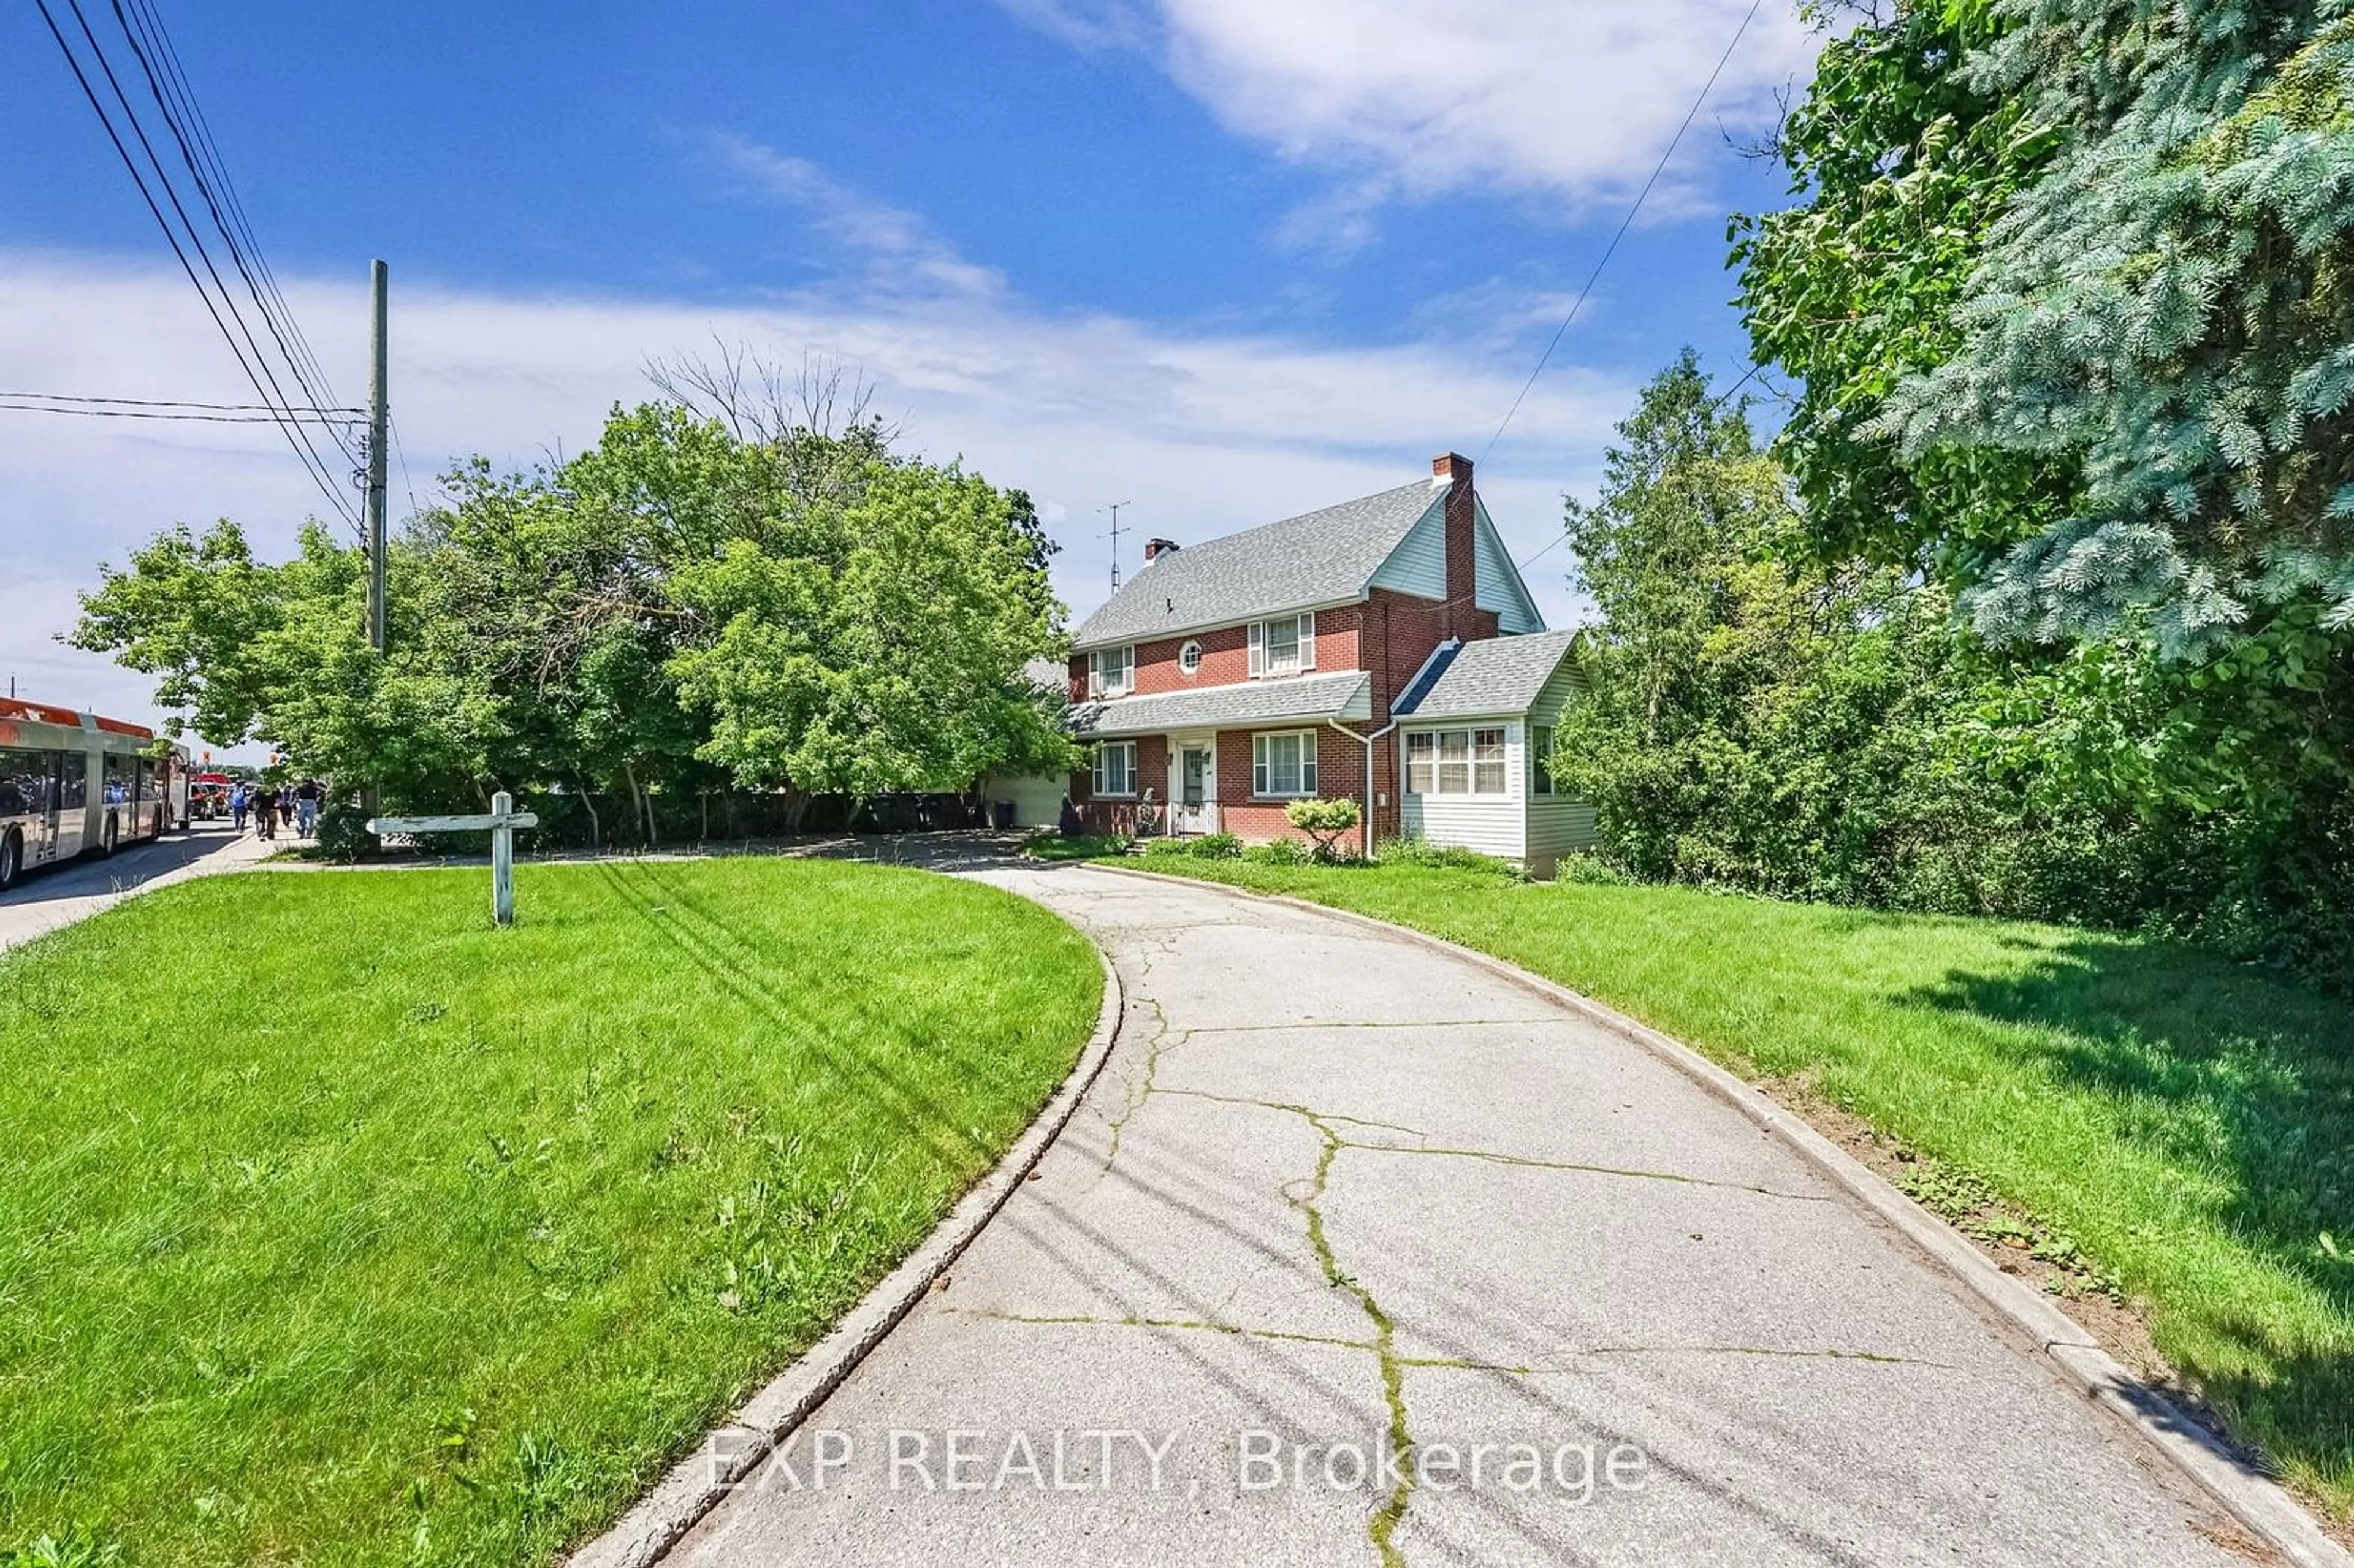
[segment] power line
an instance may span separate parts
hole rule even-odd
[[[233,412],[280,412],[280,406],[266,404],[231,404],[194,400],[138,398],[0,390],[0,399],[81,405],[82,404]],[[298,406],[287,411],[313,415],[347,415],[365,416],[366,409],[350,406],[311,405]]]
[[[1712,399],[1702,410],[1702,418],[1711,416],[1753,378],[1759,375],[1764,367],[1762,363],[1753,363],[1741,377],[1723,393]],[[1514,563],[1515,569],[1523,569],[1565,542],[1568,536],[1565,530],[1532,555]]]
[[[82,91],[189,281],[256,393],[272,409],[283,408],[288,401],[280,388],[275,402],[263,380],[277,386],[265,363],[256,368],[221,315],[222,305],[236,318],[235,303],[222,285],[220,305],[205,285],[137,163],[46,0],[35,2]],[[186,214],[91,30],[76,0],[67,0],[101,71],[107,76],[133,133],[147,152],[167,198],[186,225]],[[348,525],[354,521],[346,498],[334,486],[323,461],[296,421],[287,418],[279,424],[290,445],[340,518]],[[187,237],[219,287],[219,278],[192,225],[187,225]],[[244,330],[249,345],[252,341],[249,330]]]
[[[192,242],[270,387],[281,404],[291,409],[294,400],[286,396],[262,349],[217,270],[171,177],[82,10],[80,0],[68,0],[84,36]],[[306,400],[316,400],[268,308],[263,304],[259,288],[190,148],[186,132],[168,105],[155,70],[117,0],[112,8],[164,123],[173,138],[239,275]],[[333,473],[305,431],[298,431],[323,475]],[[350,450],[339,443],[346,459]]]
[[[151,90],[257,308],[306,397],[315,406],[335,402],[324,375],[285,302],[244,212],[202,112],[179,66],[177,54],[151,0],[132,0],[140,23],[135,28],[121,0],[111,0],[115,15],[149,80]],[[355,456],[339,429],[333,431],[346,460]]]
[[[419,512],[406,461],[405,452],[398,434],[397,421],[387,414],[387,428],[391,436],[393,449],[401,471],[404,489],[408,498],[412,518]]]
[[[1762,5],[1762,0],[1755,0],[1635,199],[1512,404],[1480,454],[1481,464],[1508,427],[1604,270],[1715,84]]]
[[[0,399],[0,411],[36,412],[88,417],[174,421],[284,425],[290,418],[300,424],[314,424],[332,431],[366,422],[366,415],[299,409],[291,413],[272,408],[269,412],[216,413],[144,409],[83,408],[36,403],[10,403]]]

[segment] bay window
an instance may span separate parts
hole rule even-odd
[[[1313,797],[1317,792],[1317,735],[1312,731],[1255,735],[1253,738],[1253,794],[1262,797]]]

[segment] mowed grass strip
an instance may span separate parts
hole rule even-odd
[[[162,890],[0,959],[0,1562],[46,1533],[148,1564],[536,1563],[609,1520],[739,1399],[811,1343],[924,1235],[1030,1120],[1072,1065],[1099,1012],[1102,971],[1087,940],[1043,910],[992,888],[878,866],[751,859],[520,868],[518,927],[491,928],[484,871],[260,873]]]
[[[2354,1008],[2188,946],[2034,924],[1887,914],[1659,887],[1521,885],[1489,873],[1419,866],[1289,867],[1171,858],[1151,868],[1310,899],[1416,928],[1501,958],[1626,1012],[1752,1078],[1806,1075],[1825,1096],[1913,1149],[1978,1178],[2056,1231],[2147,1306],[2156,1343],[2310,1499],[2354,1525]]]

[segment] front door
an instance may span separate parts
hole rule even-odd
[[[1181,749],[1179,787],[1175,805],[1175,830],[1186,833],[1204,833],[1215,831],[1214,804],[1210,800],[1209,780],[1213,772],[1213,753],[1209,747],[1188,746]]]

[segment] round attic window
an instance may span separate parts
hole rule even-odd
[[[1203,651],[1199,641],[1188,640],[1180,649],[1178,658],[1180,669],[1186,676],[1196,675],[1202,663]]]

